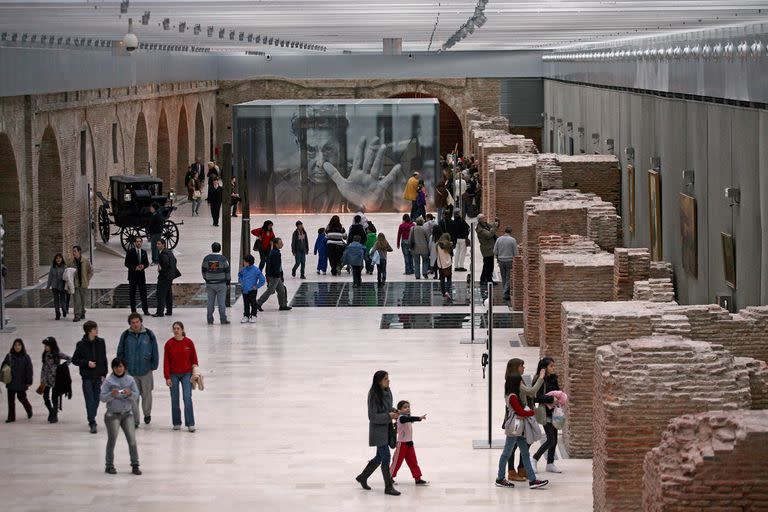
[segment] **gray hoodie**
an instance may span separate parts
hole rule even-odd
[[[122,413],[132,411],[132,402],[138,399],[139,395],[139,391],[134,379],[126,371],[121,378],[113,373],[109,374],[102,384],[100,392],[100,401],[107,403],[107,411],[113,413]],[[131,389],[131,395],[127,397],[124,393],[120,393],[116,396],[112,396],[111,391],[114,389],[122,390],[127,389]]]

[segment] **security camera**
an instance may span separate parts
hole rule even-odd
[[[270,54],[266,54],[265,57],[266,60],[269,61],[273,58],[271,56]]]
[[[131,52],[137,49],[139,45],[137,36],[133,32],[132,17],[129,21],[129,26],[128,33],[125,34],[122,40],[123,45],[126,51]]]
[[[413,53],[408,53],[408,59],[413,59]]]

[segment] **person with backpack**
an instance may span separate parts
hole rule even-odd
[[[27,390],[33,384],[33,367],[31,359],[25,349],[24,341],[20,338],[15,339],[9,352],[0,366],[3,380],[6,385],[8,401],[8,412],[6,423],[10,423],[16,421],[15,408],[16,397],[24,408],[28,418],[32,418],[33,414],[32,407],[26,395]]]
[[[77,342],[75,351],[72,357],[72,363],[79,368],[89,427],[92,434],[97,434],[96,414],[98,410],[101,385],[107,375],[108,369],[105,340],[98,336],[98,325],[93,321],[86,321],[83,325],[84,335],[81,340]]]
[[[159,351],[156,337],[153,331],[143,326],[143,318],[139,313],[133,312],[128,317],[129,329],[124,330],[120,338],[117,350],[117,357],[125,362],[126,369],[133,378],[139,393],[132,402],[133,417],[135,424],[135,428],[139,428],[139,398],[141,401],[144,423],[148,425],[151,421],[152,401],[152,393],[154,386],[153,372],[159,367]]]
[[[41,342],[44,346],[44,350],[42,354],[42,363],[40,385],[43,389],[43,395],[44,403],[49,413],[47,422],[52,423],[58,423],[58,406],[54,390],[56,386],[58,368],[62,360],[67,364],[71,361],[70,357],[60,351],[58,346],[57,341],[54,337],[47,337]],[[51,399],[52,394],[54,399],[52,403]]]
[[[220,243],[214,242],[211,247],[212,252],[204,257],[202,264],[202,275],[206,284],[207,300],[207,324],[211,326],[214,322],[214,308],[217,303],[218,306],[219,318],[222,325],[229,324],[226,314],[226,296],[229,290],[229,285],[231,280],[230,265],[226,257],[221,254],[222,247]]]

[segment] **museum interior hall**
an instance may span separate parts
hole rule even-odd
[[[354,511],[416,509],[423,511],[625,512],[768,511],[768,2],[764,0],[208,0],[0,0],[0,421],[0,504],[15,512],[154,511]]]

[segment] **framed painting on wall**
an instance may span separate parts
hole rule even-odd
[[[648,171],[649,197],[649,217],[651,257],[653,261],[658,261],[663,259],[662,229],[662,208],[661,181],[660,172],[652,169]]]
[[[627,164],[628,204],[628,229],[631,234],[635,234],[635,169],[633,164]]]
[[[697,206],[696,199],[681,192],[680,197],[680,223],[681,231],[682,261],[684,270],[689,274],[695,277],[698,275],[698,251],[697,228]]]
[[[721,231],[721,239],[723,255],[725,282],[728,286],[736,290],[736,267],[735,242],[732,234],[722,233]]]

